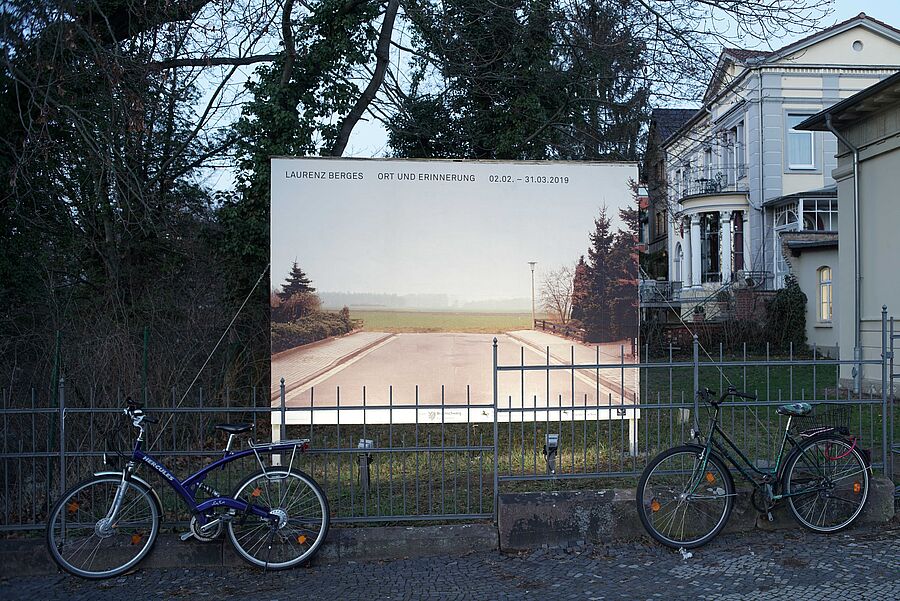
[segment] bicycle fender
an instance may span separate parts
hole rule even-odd
[[[157,504],[157,507],[161,509],[162,507],[161,499],[155,489],[145,480],[133,474],[128,478],[144,486],[152,495]],[[120,477],[122,476],[122,471],[100,471],[93,474],[95,476],[116,475]]]

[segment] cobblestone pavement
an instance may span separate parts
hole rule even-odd
[[[480,552],[464,556],[372,562],[348,562],[270,573],[248,569],[147,569],[110,581],[90,583],[59,575],[40,577],[8,577],[0,581],[0,598],[8,600],[43,599],[135,600],[173,598],[204,598],[274,600],[302,599],[329,600],[502,600],[535,599],[628,600],[661,599],[736,600],[775,599],[805,600],[822,599],[900,600],[900,524],[827,536],[794,531],[722,536],[688,558],[648,543],[573,546],[567,549],[551,548],[520,555]]]

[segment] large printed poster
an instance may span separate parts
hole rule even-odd
[[[491,421],[493,413],[472,408],[493,403],[494,339],[498,364],[617,364],[634,362],[637,332],[637,205],[632,187],[638,171],[634,163],[504,162],[299,158],[276,158],[272,159],[271,266],[272,401],[296,408],[287,418],[292,423],[359,423],[364,417],[368,423],[415,421]],[[637,400],[637,370],[576,370],[498,374],[498,403],[510,408],[621,405]]]

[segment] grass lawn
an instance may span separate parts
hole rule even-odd
[[[513,330],[531,328],[531,313],[508,313],[433,311],[364,310],[351,309],[351,319],[362,320],[365,330],[398,333],[421,332],[445,332],[486,333],[490,334]]]

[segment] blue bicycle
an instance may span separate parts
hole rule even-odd
[[[293,440],[270,444],[249,443],[249,450],[231,450],[235,437],[250,430],[251,424],[223,424],[215,427],[230,436],[222,457],[184,480],[179,480],[167,467],[142,450],[146,423],[157,422],[145,414],[140,404],[129,400],[124,412],[139,431],[130,457],[123,470],[99,472],[70,489],[55,505],[50,514],[46,534],[50,554],[60,567],[72,574],[91,579],[115,577],[133,568],[151,551],[159,533],[162,510],[160,498],[149,483],[134,474],[139,465],[145,464],[160,475],[186,503],[192,515],[189,531],[182,535],[182,541],[192,537],[204,542],[214,541],[225,531],[238,554],[251,564],[268,569],[285,569],[304,563],[313,557],[326,537],[331,517],[326,496],[312,477],[292,468],[295,456],[308,450],[309,440]],[[203,482],[209,474],[231,462],[251,455],[255,456],[261,469],[243,479],[231,495],[222,495]],[[289,467],[265,466],[261,454],[290,454]],[[202,492],[212,496],[198,503],[197,495]]]

